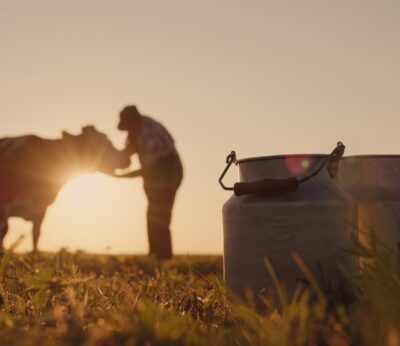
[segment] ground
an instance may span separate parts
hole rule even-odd
[[[0,345],[7,345],[352,345],[398,345],[400,341],[399,327],[400,311],[398,299],[400,292],[399,263],[393,263],[393,256],[376,258],[372,264],[359,275],[351,286],[352,302],[344,301],[338,292],[324,292],[315,287],[276,307],[272,306],[257,310],[251,303],[243,304],[233,298],[228,298],[223,285],[222,270],[222,256],[179,256],[161,264],[146,256],[127,256],[97,255],[62,250],[57,253],[15,254],[10,250],[3,255],[0,264]]]

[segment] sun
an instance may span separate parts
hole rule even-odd
[[[61,193],[63,201],[68,208],[87,211],[91,210],[99,212],[103,209],[107,199],[111,192],[108,178],[103,175],[95,173],[96,174],[85,174],[74,178],[65,185],[62,190]]]
[[[79,175],[64,185],[53,204],[49,207],[45,217],[40,245],[42,249],[57,250],[63,247],[101,253],[105,252],[142,253],[147,247],[146,230],[146,200],[142,188],[140,180],[132,179],[117,179],[101,173]]]

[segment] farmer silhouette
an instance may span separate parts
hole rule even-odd
[[[181,183],[183,176],[183,170],[180,158],[174,144],[173,138],[163,125],[148,116],[143,116],[133,104],[124,108],[120,113],[120,120],[117,129],[128,132],[125,151],[130,155],[137,153],[141,167],[139,170],[129,172],[121,175],[115,174],[116,177],[122,178],[143,176],[144,190],[148,200],[147,221],[150,254],[155,256],[159,259],[167,259],[172,257],[172,247],[170,226],[173,206],[177,190]]]

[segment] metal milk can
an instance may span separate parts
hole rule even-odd
[[[265,257],[269,260],[281,287],[289,295],[293,295],[297,286],[308,282],[304,273],[293,260],[293,252],[300,257],[314,278],[321,283],[328,278],[334,285],[342,279],[340,266],[344,266],[349,270],[356,267],[357,260],[341,249],[350,247],[351,235],[355,236],[357,225],[356,203],[337,182],[336,178],[338,163],[344,152],[344,145],[339,142],[337,148],[329,155],[288,155],[259,157],[237,160],[234,151],[227,158],[227,166],[220,178],[220,183],[224,189],[235,191],[223,206],[224,260],[224,279],[228,290],[243,298],[250,292],[254,295],[261,292],[274,301],[277,296],[276,286],[265,264]],[[239,168],[239,182],[231,188],[225,186],[222,179],[233,162]]]
[[[344,157],[340,163],[340,169],[339,180],[342,185],[353,197],[357,201],[359,232],[359,237],[361,242],[368,246],[370,245],[371,237],[374,236],[379,243],[393,249],[397,248],[397,244],[400,240],[400,155],[366,155],[364,156],[356,156]]]

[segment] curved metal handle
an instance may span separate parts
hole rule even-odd
[[[232,191],[235,188],[225,186],[223,182],[223,178],[224,178],[232,163],[236,163],[236,155],[235,151],[231,151],[231,153],[227,156],[226,161],[227,165],[221,175],[219,179],[219,183],[224,190]]]
[[[344,144],[342,142],[338,142],[336,147],[326,159],[313,173],[306,176],[301,179],[297,180],[299,184],[303,183],[319,174],[322,169],[326,166],[331,178],[335,178],[337,173],[338,167],[338,163],[344,154],[345,148]]]
[[[253,182],[235,183],[233,187],[228,187],[224,185],[223,180],[232,163],[237,163],[235,150],[233,151],[227,156],[226,161],[227,165],[219,178],[219,183],[224,190],[234,191],[236,196],[240,196],[250,194],[262,195],[267,196],[287,191],[296,191],[299,185],[319,174],[322,169],[326,166],[329,173],[332,178],[336,177],[338,169],[338,164],[344,153],[345,147],[342,142],[338,142],[336,148],[331,153],[314,172],[300,179],[294,177],[285,179],[265,179]]]
[[[345,146],[342,142],[338,142],[337,145],[336,149],[334,150],[330,156],[330,160],[327,166],[327,170],[331,178],[336,178],[339,168],[339,162],[343,156],[345,150]]]

